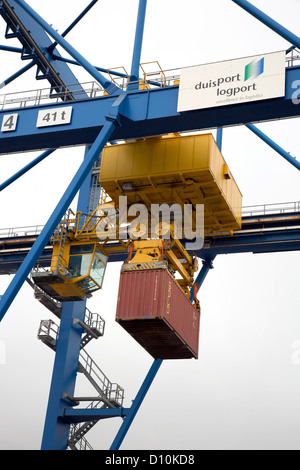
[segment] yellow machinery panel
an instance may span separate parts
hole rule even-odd
[[[100,172],[100,184],[118,207],[119,196],[127,196],[128,204],[143,203],[148,207],[152,204],[169,204],[178,203],[204,204],[205,224],[205,235],[236,230],[241,227],[242,195],[211,133],[191,136],[177,136],[173,135],[104,147]]]

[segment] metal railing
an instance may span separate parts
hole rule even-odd
[[[72,272],[68,269],[68,261],[64,258],[62,254],[58,254],[60,255],[56,255],[52,256],[50,269],[51,271],[55,271],[59,273],[63,276],[67,278],[69,278],[73,277],[73,276]],[[47,269],[43,268],[41,269],[44,271]]]
[[[243,217],[255,215],[279,214],[286,213],[293,213],[300,212],[300,201],[295,201],[293,202],[279,203],[259,205],[248,206],[242,207],[242,215]],[[31,226],[8,228],[0,229],[0,238],[12,238],[17,237],[39,235],[44,227],[44,225],[34,225],[36,226]]]
[[[8,93],[4,95],[0,95],[0,110],[4,110],[14,108],[23,108],[31,106],[37,106],[47,104],[59,103],[68,101],[68,98],[71,92],[75,99],[89,99],[98,97],[103,95],[104,91],[100,84],[93,81],[81,84],[81,88],[76,85],[68,85],[67,89],[63,90],[60,88],[50,87],[41,89],[37,89],[20,92]]]
[[[22,227],[6,228],[0,229],[0,238],[11,238],[24,236],[28,236],[39,235],[41,232],[44,226],[42,225],[37,225],[35,226],[28,226]]]
[[[70,436],[68,443],[71,450],[74,450],[85,451],[89,450],[93,451],[94,450],[87,440],[86,440],[84,436],[82,436],[76,441],[77,447],[72,441],[72,435],[75,434],[76,434],[77,429],[81,429],[80,428],[79,426],[71,425],[70,432]]]
[[[56,324],[51,320],[42,320],[38,331],[37,338],[40,340],[54,351],[56,351],[57,341],[59,334],[59,326]]]
[[[83,373],[87,377],[98,392],[102,396],[103,396],[112,403],[118,406],[122,406],[124,397],[124,389],[117,384],[111,383],[104,373],[98,366],[95,362],[83,348],[80,353],[79,371]]]
[[[70,92],[76,100],[80,100],[98,98],[106,95],[104,88],[98,82],[92,81],[79,84],[66,86],[66,89],[51,87],[11,93],[0,95],[0,110],[16,108],[23,108],[51,104],[56,103],[69,102]],[[141,90],[148,89],[155,87],[168,87],[179,83],[179,74],[175,74],[167,76],[159,71],[145,74],[143,79],[138,82],[140,91]],[[125,77],[116,77],[113,82],[124,91],[128,90],[129,78]],[[137,82],[131,82],[132,84]]]
[[[75,100],[90,99],[97,98],[106,95],[104,88],[97,81],[83,82],[80,85],[76,84],[67,85],[64,89],[61,87],[53,87],[5,94],[0,96],[0,110],[16,108],[22,108],[30,106],[38,106],[42,104],[48,104],[59,103],[68,101],[71,93]],[[180,81],[180,74],[181,68],[163,70],[157,61],[141,64],[143,78],[139,80],[139,90],[145,90],[158,87],[166,87],[178,85]],[[130,78],[124,67],[116,67],[115,69],[123,69],[125,76],[113,76],[113,72],[107,71],[111,81],[126,92],[128,88]],[[296,48],[291,48],[287,51],[286,58],[286,67],[291,67],[299,65],[300,57],[300,50]],[[152,65],[156,64],[157,70],[146,70],[146,66]]]
[[[99,332],[100,336],[104,336],[105,323],[104,319],[97,313],[95,313],[91,312],[86,306],[85,317],[85,322],[91,329],[95,329]]]
[[[300,57],[300,53],[299,49],[295,48],[291,48],[287,53],[286,58],[286,66],[288,67],[292,67],[298,65],[299,65]]]
[[[295,201],[297,202],[292,202],[271,204],[248,206],[243,207],[242,212],[242,216],[244,217],[248,216],[265,215],[292,213],[300,213],[300,201]]]

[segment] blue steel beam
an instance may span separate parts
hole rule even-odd
[[[98,1],[99,0],[93,0],[82,12],[68,27],[61,35],[64,38],[80,21],[91,9]],[[56,40],[50,47],[49,50],[53,51],[58,44]]]
[[[62,397],[64,393],[72,396],[74,393],[78,369],[79,354],[81,347],[82,328],[74,327],[73,321],[76,318],[84,322],[85,316],[86,300],[83,302],[72,302],[62,303],[61,320],[57,345],[50,392],[42,442],[42,450],[65,450],[68,445],[68,441],[70,422],[60,418],[72,405]],[[86,171],[86,176],[82,175],[82,181],[80,188],[77,207],[77,211],[86,212],[89,203],[92,166],[90,163]],[[97,161],[98,155],[94,146],[87,146],[85,152],[84,163],[91,159],[91,155],[95,150]],[[111,127],[117,124],[113,121],[108,121]]]
[[[135,399],[132,404],[131,408],[127,411],[127,415],[122,424],[109,450],[119,450],[120,447],[134,419],[154,379],[163,361],[160,359],[154,361],[140,389]]]
[[[125,73],[119,72],[115,70],[106,69],[102,67],[94,66],[98,71],[106,73],[120,77],[128,79],[128,75]],[[78,66],[82,65],[77,62],[73,60],[56,56],[57,55],[53,54],[53,58],[60,61],[74,65]],[[147,80],[147,83],[154,86],[159,87],[162,85],[158,82]]]
[[[88,212],[89,204],[90,200],[90,196],[92,180],[92,168],[89,173],[83,182],[80,191],[79,195],[77,208],[77,212],[82,212],[80,213],[87,214]],[[84,158],[86,158],[91,147],[86,145],[85,150]],[[98,158],[95,160],[98,160],[99,156]]]
[[[280,253],[296,251],[300,251],[300,229],[286,229],[282,230],[274,230],[268,233],[259,232],[251,234],[242,233],[231,236],[226,236],[207,239],[204,247],[195,254],[203,260],[224,254],[239,254],[243,253],[262,254],[274,252]],[[19,248],[16,244],[14,249],[12,245],[8,244],[0,239],[0,276],[4,274],[15,274],[24,261],[37,237],[31,237],[35,240],[31,243],[27,243],[27,247]],[[47,246],[38,259],[38,263],[42,266],[50,268],[52,253],[52,246]],[[123,262],[128,258],[128,254],[126,250],[122,253],[111,253],[109,262]],[[15,249],[18,249],[17,253]]]
[[[221,152],[222,150],[223,133],[223,128],[219,128],[217,129],[216,142],[218,147]]]
[[[296,49],[296,46],[292,45],[294,46],[290,46],[286,51],[286,54],[289,54],[292,50]]]
[[[67,52],[77,61],[81,64],[84,69],[97,81],[101,84],[108,94],[123,93],[122,90],[113,83],[106,79],[100,72],[96,70],[94,66],[88,61],[70,44],[51,26],[34,10],[23,0],[15,0],[16,3],[37,23]]]
[[[195,282],[193,283],[198,285],[198,290],[199,290],[208,274],[208,273],[212,268],[213,270],[213,263],[214,257],[210,257],[202,261],[202,267],[196,278]],[[194,297],[194,284],[190,292],[190,300],[193,301]]]
[[[18,48],[4,45],[0,45],[0,50],[5,51],[18,53],[22,53],[22,48]]]
[[[195,281],[198,285],[199,290],[200,288],[204,282],[205,279],[208,273],[212,268],[213,270],[213,263],[214,257],[213,257],[203,260],[203,265]]]
[[[14,277],[0,301],[0,321],[2,320],[15,297],[31,271],[63,216],[69,207],[76,194],[87,177],[96,159],[97,159],[103,148],[111,136],[116,124],[114,121],[108,121],[101,131],[74,177],[65,192],[45,226],[23,263]]]
[[[142,137],[167,133],[216,128],[228,126],[253,123],[300,116],[299,94],[300,90],[294,87],[300,79],[300,67],[293,67],[286,70],[286,97],[215,108],[190,111],[179,113],[177,109],[179,86],[173,86],[148,90],[128,92],[127,102],[123,114],[127,115],[121,127],[116,128],[112,140]],[[0,153],[14,153],[21,151],[44,149],[72,145],[84,145],[93,142],[104,124],[105,118],[115,98],[108,96],[98,98],[77,100],[72,102],[73,110],[72,122],[67,125],[37,129],[36,125],[38,112],[46,107],[53,112],[62,104],[57,104],[7,110],[0,111],[0,124],[3,115],[14,113],[19,115],[17,128],[14,132],[0,133]]]
[[[78,24],[81,20],[91,9],[98,1],[99,0],[92,0],[91,2],[82,12],[68,27],[62,34],[62,37],[64,37]]]
[[[128,79],[128,75],[125,73],[119,72],[115,70],[106,69],[102,67],[94,66],[98,71],[110,74],[111,75],[115,75],[115,76]],[[56,56],[57,55],[53,54],[53,58],[60,61],[74,65],[78,66],[82,65],[73,60]],[[157,87],[161,87],[161,84],[158,82],[147,80],[147,84],[148,82],[149,84]]]
[[[262,253],[277,252],[300,251],[300,213],[295,212],[287,214],[283,213],[273,214],[270,216],[244,217],[242,228],[239,232],[234,232],[233,236],[212,237],[205,240],[204,247],[196,254],[203,260],[211,260],[219,254],[252,253]],[[32,247],[38,236],[23,235],[18,237],[0,238],[0,275],[8,273],[15,273],[24,261],[25,257]],[[52,253],[52,247],[49,242],[38,261],[42,266],[49,267],[50,265]],[[111,252],[109,262],[124,261],[128,256],[127,249],[122,252]]]
[[[56,150],[47,150],[40,155],[31,162],[24,167],[0,185],[0,192],[18,179],[22,176],[27,172],[36,166],[36,165],[42,161],[55,151]]]
[[[30,249],[26,248],[27,249],[23,249],[17,253],[13,252],[9,249],[5,250],[5,253],[0,253],[0,275],[15,274],[18,270],[24,261]],[[43,250],[42,254],[38,257],[38,264],[42,267],[49,268],[51,263],[52,251],[52,247],[48,247]]]
[[[238,5],[260,21],[282,37],[298,48],[300,48],[300,38],[277,22],[246,0],[231,0]]]
[[[60,418],[66,422],[75,424],[90,421],[95,421],[114,417],[118,417],[125,418],[128,414],[130,412],[130,408],[126,408],[120,407],[122,408],[112,408],[102,409],[84,408],[86,409],[72,408],[74,409],[66,408],[64,409],[62,414],[61,414]]]
[[[252,124],[248,124],[246,127],[250,130],[268,145],[279,154],[296,168],[300,171],[300,162],[298,161],[281,147],[277,144],[270,138],[264,133],[262,131]]]
[[[207,240],[203,248],[195,253],[200,258],[204,259],[208,257],[214,257],[223,254],[228,254],[251,253],[256,254],[298,251],[300,250],[300,229],[294,229],[286,230],[276,230],[264,233],[257,231],[257,233],[245,233],[235,234],[231,236],[227,236],[212,238]]]
[[[280,253],[296,251],[300,251],[300,230],[289,230],[287,231],[275,231],[271,233],[263,235],[259,234],[222,237],[217,238],[207,241],[207,246],[195,254],[202,259],[224,254],[233,254],[250,253],[255,254],[276,253]],[[25,248],[15,253],[8,245],[3,254],[0,245],[0,276],[4,274],[12,274],[16,273],[26,258],[30,248]],[[48,269],[51,263],[52,247],[47,247],[43,252],[38,259],[38,264]],[[112,254],[109,259],[109,262],[124,262],[127,258],[129,253],[125,252],[124,253]]]
[[[109,73],[110,75],[114,75],[118,77],[127,78],[128,78],[128,75],[124,73],[114,70],[106,69],[102,67],[94,66],[96,70],[97,70],[100,72]],[[56,56],[56,54],[53,54],[53,58],[57,60],[62,61],[66,63],[68,63],[72,65],[80,66],[82,65],[78,62],[71,59],[64,58],[62,57]]]

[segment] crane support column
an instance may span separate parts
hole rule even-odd
[[[139,0],[139,7],[137,20],[135,40],[132,61],[131,73],[130,77],[130,81],[134,82],[139,80],[139,70],[141,54],[143,38],[145,19],[146,14],[147,0]]]
[[[79,357],[82,328],[75,327],[73,324],[73,319],[78,319],[84,322],[85,302],[65,302],[63,305],[60,327],[60,332],[58,338],[53,372],[47,412],[41,450],[67,450],[70,423],[69,424],[58,417],[64,415],[64,410],[72,407],[71,402],[63,397],[63,393],[73,396],[74,392],[78,367],[78,357]]]
[[[148,391],[161,365],[163,361],[160,359],[154,361],[140,389],[138,393],[121,426],[109,450],[119,450],[120,447],[134,419]]]
[[[87,213],[88,211],[90,194],[92,175],[92,170],[91,168],[81,187],[81,189],[79,193],[78,205],[77,210],[82,212],[83,213]],[[87,156],[89,152],[91,147],[86,145],[85,150],[84,158],[87,158]]]
[[[216,142],[218,147],[221,152],[222,150],[223,133],[223,128],[218,128],[217,131],[216,138]]]

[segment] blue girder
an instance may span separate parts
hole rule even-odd
[[[286,93],[284,98],[280,98],[229,106],[184,112],[177,112],[179,85],[142,91],[130,91],[121,114],[121,126],[117,127],[112,135],[111,140],[135,138],[174,132],[209,129],[221,127],[238,125],[300,116],[300,106],[291,101],[296,92],[293,83],[300,79],[300,67],[286,68]],[[62,103],[38,106],[19,109],[4,110],[0,112],[0,122],[5,114],[19,113],[17,131],[0,134],[0,153],[14,153],[24,151],[61,147],[71,145],[80,145],[92,143],[100,131],[115,101],[115,97],[106,96],[98,98],[77,100],[72,103],[73,109],[73,115],[71,124],[52,127],[40,128],[36,127],[38,112],[42,109],[48,109],[54,112]]]
[[[227,235],[211,237],[206,238],[202,249],[196,252],[197,256],[203,260],[212,259],[221,254],[254,253],[266,253],[275,252],[300,251],[300,211],[286,214],[279,213],[270,215],[244,217],[242,221],[242,228],[231,235]],[[6,238],[0,238],[0,274],[11,274],[16,272],[24,260],[36,240],[38,235],[33,236],[22,236]],[[38,261],[41,266],[50,267],[52,252],[52,245],[48,243]],[[116,252],[111,251],[109,261],[110,262],[124,261],[128,256],[127,250],[125,250]]]

